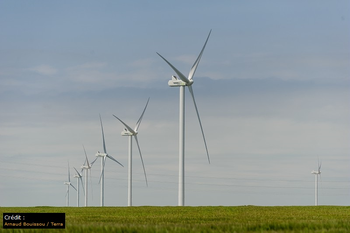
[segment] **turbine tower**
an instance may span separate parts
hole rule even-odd
[[[80,184],[80,180],[83,188],[83,192],[84,191],[84,187],[82,179],[82,176],[74,166],[73,168],[75,169],[76,173],[74,176],[74,178],[77,178],[77,207],[79,207],[80,199],[79,201],[80,196],[80,192],[79,192],[80,190],[79,188]]]
[[[321,173],[321,164],[322,163],[318,162],[318,170],[316,171],[313,170],[311,173],[315,175],[315,206],[318,206],[318,175],[322,174]]]
[[[116,118],[125,126],[125,128],[121,133],[122,136],[129,136],[129,141],[128,162],[128,206],[132,206],[132,137],[134,137],[139,151],[142,164],[146,183],[147,187],[148,185],[147,178],[144,164],[139,144],[137,136],[138,132],[138,129],[140,125],[149,101],[149,97],[146,104],[146,105],[139,119],[136,124],[135,128],[133,129],[130,127],[119,118],[117,116],[113,115]]]
[[[101,157],[101,174],[99,182],[101,185],[101,198],[100,205],[103,206],[104,206],[104,171],[106,158],[108,158],[116,162],[123,167],[124,167],[123,165],[110,155],[107,152],[105,142],[103,127],[102,122],[101,116],[100,114],[100,119],[102,135],[103,147],[104,152],[103,153],[99,151],[96,153],[96,157]]]
[[[83,147],[85,155],[85,161],[83,165],[81,167],[83,172],[84,169],[85,171],[85,206],[88,206],[88,173],[90,169],[90,175],[91,177],[91,168],[93,164],[97,159],[99,157],[96,157],[94,161],[90,164],[88,160],[86,151],[84,145],[83,146]]]
[[[69,206],[69,187],[71,186],[76,190],[77,190],[71,182],[70,179],[70,174],[69,161],[68,163],[68,181],[64,182],[64,185],[67,185],[66,200],[66,206]]]
[[[167,83],[171,87],[180,87],[179,118],[179,184],[178,203],[179,207],[184,205],[185,183],[184,159],[185,153],[185,92],[185,86],[187,86],[192,98],[194,104],[198,119],[206,151],[209,164],[210,162],[209,155],[205,138],[203,129],[198,110],[195,100],[192,86],[193,82],[193,77],[194,75],[208,40],[211,33],[211,29],[209,34],[201,51],[199,55],[195,61],[191,69],[187,78],[176,68],[168,61],[164,57],[157,53],[175,72],[179,76],[177,77],[172,75],[172,79]]]

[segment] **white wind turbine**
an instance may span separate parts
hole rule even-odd
[[[318,206],[318,175],[321,175],[321,167],[322,163],[318,162],[318,170],[316,171],[313,170],[311,173],[315,175],[315,206]]]
[[[84,187],[82,179],[82,176],[80,172],[74,167],[73,168],[75,169],[76,173],[74,176],[74,178],[77,178],[77,207],[79,207],[80,199],[80,192],[79,192],[80,190],[79,185],[80,187],[80,182],[81,180],[81,184],[83,188],[83,192],[84,191]]]
[[[192,97],[202,134],[207,155],[208,161],[210,163],[209,155],[205,138],[204,133],[199,114],[198,109],[196,104],[192,87],[193,82],[193,77],[194,75],[208,40],[211,33],[211,29],[209,34],[201,51],[199,55],[195,61],[191,69],[187,78],[176,68],[168,61],[164,57],[157,53],[175,72],[179,77],[173,76],[172,75],[172,79],[167,83],[171,87],[180,87],[179,117],[179,182],[178,205],[183,207],[184,203],[184,197],[185,189],[184,185],[185,181],[184,162],[184,157],[185,151],[184,153],[185,143],[185,101],[184,103],[185,97],[185,86],[187,86]]]
[[[106,158],[108,158],[116,162],[123,167],[124,167],[123,165],[110,155],[107,152],[105,142],[103,127],[102,123],[101,114],[100,116],[100,120],[102,133],[103,147],[104,152],[103,153],[99,151],[96,153],[96,157],[101,157],[101,174],[99,182],[101,185],[101,206],[104,206],[104,171]]]
[[[66,206],[69,206],[69,187],[72,186],[76,191],[76,189],[72,183],[71,184],[70,178],[70,174],[69,161],[68,164],[68,181],[64,182],[65,185],[67,185],[66,200]]]
[[[97,159],[99,157],[96,157],[94,161],[90,164],[88,160],[86,151],[84,145],[83,147],[85,155],[85,161],[83,165],[81,167],[83,172],[84,169],[85,171],[85,206],[88,206],[88,173],[90,169],[90,175],[91,177],[91,168],[93,164]]]
[[[139,119],[136,124],[135,128],[133,129],[130,127],[119,118],[117,116],[113,115],[116,118],[125,126],[125,128],[121,133],[122,136],[129,136],[129,142],[128,161],[128,206],[132,206],[132,137],[134,137],[139,151],[142,164],[146,183],[147,187],[148,185],[147,178],[143,160],[138,140],[137,136],[138,132],[138,129],[140,125],[149,101],[149,97],[148,100],[144,109]]]

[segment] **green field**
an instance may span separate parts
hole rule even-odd
[[[336,206],[313,206],[303,207],[299,206],[279,207],[269,207],[249,206],[227,207],[220,206],[214,207],[148,207],[143,207],[67,207],[0,207],[1,214],[14,212],[21,213],[66,213],[66,229],[53,229],[47,230],[29,229],[2,229],[3,223],[1,219],[1,231],[6,232],[102,232],[350,232],[350,207]]]

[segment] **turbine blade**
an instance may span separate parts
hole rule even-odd
[[[105,156],[112,160],[116,162],[123,167],[125,167],[123,165],[110,155],[106,154],[108,155]]]
[[[73,167],[74,169],[77,173],[79,177],[83,177],[82,176],[75,167]]]
[[[144,164],[143,159],[140,148],[137,136],[135,135],[134,137],[139,151],[142,164],[145,178],[146,184],[148,188],[148,183],[147,179],[146,172]]]
[[[104,136],[104,132],[102,122],[101,115],[98,116],[100,116],[100,120],[102,133],[103,145],[104,153],[108,153],[106,151],[105,139]]]
[[[197,106],[195,100],[193,91],[192,86],[188,86],[189,90],[189,91],[191,94],[195,108],[197,115],[198,119],[202,134],[203,138],[206,151],[209,164],[210,164],[210,161],[209,154],[207,146],[205,137],[202,125],[200,118],[200,117]]]
[[[143,111],[138,121],[137,122],[135,127],[135,131],[138,131],[138,129],[140,125],[144,114],[149,102],[150,98],[148,98],[147,102]]]
[[[198,65],[200,61],[202,55],[207,43],[211,33],[211,29],[210,31],[203,47],[199,55],[193,65],[189,73],[188,78],[190,80],[192,80]]]
[[[99,181],[99,185],[100,184],[102,177],[104,174],[105,165],[106,155],[104,158],[103,157],[101,161],[103,164],[103,169],[102,169]]]
[[[81,183],[84,195],[85,197],[85,190],[83,182],[82,176],[80,177],[79,178],[81,182],[79,183]]]
[[[69,193],[69,189],[67,189],[65,197],[67,197],[68,193]]]
[[[69,160],[68,163],[68,180],[70,183],[70,173]]]
[[[87,164],[89,168],[90,166],[87,155],[84,145],[83,146],[83,147],[86,159],[84,163],[84,166],[86,161]]]
[[[132,134],[133,134],[137,133],[130,127],[119,118],[117,116],[113,115],[113,116],[119,120]]]
[[[320,173],[321,168],[322,164],[322,162],[319,163],[318,172]]]
[[[74,186],[74,185],[70,183],[70,187],[71,185],[77,192],[77,190]]]
[[[92,166],[98,158],[97,156],[93,161],[93,163],[92,161],[90,165],[92,165],[89,167],[93,167]]]
[[[168,62],[168,64],[176,73],[183,82],[188,83],[189,83],[189,79],[188,79],[178,70],[169,62],[162,56],[158,53],[157,53],[167,64]]]

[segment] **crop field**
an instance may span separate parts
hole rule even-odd
[[[1,224],[0,231],[7,232],[121,232],[350,232],[350,207],[338,206],[299,206],[277,207],[245,206],[229,207],[220,206],[211,207],[153,207],[145,206],[141,207],[49,207],[0,207],[1,216],[5,213],[66,213],[66,229],[2,229],[3,223],[1,219]]]

